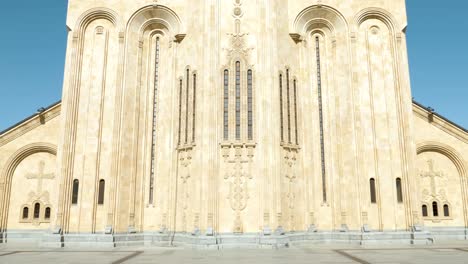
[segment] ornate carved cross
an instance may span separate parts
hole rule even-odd
[[[427,161],[428,165],[429,171],[423,172],[425,171],[421,171],[420,174],[421,177],[425,178],[429,177],[431,181],[431,194],[434,198],[437,195],[436,190],[436,183],[435,178],[437,177],[441,178],[444,177],[444,173],[440,171],[435,171],[434,166],[434,161],[430,159],[430,160]]]
[[[55,178],[55,174],[53,173],[47,173],[49,174],[44,173],[45,166],[45,162],[44,161],[40,161],[38,165],[38,172],[37,174],[31,173],[26,175],[26,178],[29,179],[36,179],[38,180],[37,189],[37,195],[41,195],[42,192],[43,182],[44,179],[53,179]]]

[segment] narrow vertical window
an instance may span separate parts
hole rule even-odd
[[[105,180],[101,179],[99,182],[99,186],[98,199],[98,203],[99,205],[103,205],[104,204],[105,190]]]
[[[433,202],[432,205],[433,216],[436,217],[440,216],[439,215],[438,210],[438,206],[437,202]]]
[[[157,120],[157,97],[159,82],[159,73],[160,51],[160,38],[158,37],[156,38],[155,53],[155,63],[154,78],[153,101],[153,106],[152,135],[151,158],[151,168],[149,192],[149,204],[153,204],[154,179],[156,168],[155,169],[156,163],[156,142]]]
[[[178,144],[179,146],[182,142],[181,138],[182,122],[182,102],[183,98],[182,97],[183,87],[183,83],[182,79],[180,79],[179,84],[179,109],[178,132]]]
[[[281,73],[279,76],[279,81],[280,105],[280,130],[281,142],[284,142],[284,122],[283,103],[283,80],[282,82],[283,77]]]
[[[197,75],[195,74],[193,74],[193,93],[192,112],[192,141],[194,144],[195,140],[196,124],[196,98],[197,80]]]
[[[78,202],[78,197],[79,185],[79,181],[80,180],[76,179],[73,181],[72,196],[72,204],[76,205]]]
[[[24,207],[22,213],[22,219],[28,219],[29,217],[29,209],[28,207]]]
[[[295,141],[296,145],[299,145],[298,132],[298,125],[297,108],[297,83],[296,79],[294,79],[293,84],[294,103],[294,107],[295,131]]]
[[[426,205],[422,205],[422,215],[423,217],[427,217],[428,215],[428,210]]]
[[[288,139],[288,143],[292,144],[291,137],[291,112],[290,114],[291,107],[290,109],[291,104],[290,99],[290,82],[289,73],[289,69],[287,69],[286,72],[286,87],[287,95],[286,93],[287,101],[287,119]]]
[[[224,93],[223,102],[223,115],[224,129],[223,127],[224,140],[228,140],[229,138],[229,71],[225,69],[224,74],[224,84],[223,95]]]
[[[449,217],[450,216],[449,207],[446,203],[443,208],[444,210],[444,215],[445,217]]]
[[[51,216],[51,208],[49,207],[48,206],[45,210],[44,219],[49,220]]]
[[[236,77],[235,90],[236,98],[235,102],[236,110],[236,128],[235,132],[236,136],[236,140],[240,140],[241,138],[241,82],[240,65],[240,61],[236,62]]]
[[[252,70],[248,70],[247,78],[248,94],[248,138],[249,140],[253,140],[253,77]]]
[[[370,180],[370,193],[371,203],[376,203],[376,191],[375,180],[376,179],[372,178]]]
[[[401,178],[397,178],[396,181],[397,200],[398,203],[402,203],[403,201],[403,195],[402,191]]]
[[[40,204],[38,203],[37,202],[34,206],[34,215],[33,215],[35,219],[38,219],[40,216]]]
[[[186,71],[187,78],[186,76],[186,91],[185,98],[186,102],[185,109],[185,144],[189,143],[188,142],[188,138],[189,124],[188,119],[189,121],[189,114],[188,116],[189,108],[189,95],[190,79],[190,75],[189,77],[190,72],[188,68]]]
[[[321,67],[320,44],[320,40],[317,35],[315,39],[316,43],[316,53],[317,75],[317,81],[318,101],[319,113],[320,135],[321,158],[322,179],[323,199],[326,203],[327,200],[326,187],[326,180],[325,157],[324,134],[323,118],[322,101],[322,88],[321,71]]]

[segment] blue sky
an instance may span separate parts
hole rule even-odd
[[[3,1],[0,11],[0,30],[1,34],[0,45],[0,130],[7,128],[34,113],[38,108],[52,104],[61,98],[66,40],[66,1],[62,0],[47,1],[29,1],[25,2]],[[437,112],[468,129],[468,20],[465,16],[468,9],[468,2],[460,0],[448,0],[443,3],[433,0],[407,0],[407,8],[409,23],[407,32],[408,48],[413,95],[418,102],[435,108]]]

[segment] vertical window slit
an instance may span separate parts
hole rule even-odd
[[[105,188],[105,180],[101,179],[99,182],[99,186],[98,199],[98,203],[99,205],[103,205],[104,204]]]
[[[182,124],[182,103],[183,97],[182,99],[183,87],[183,82],[181,78],[179,81],[179,112],[178,129],[178,144],[179,146],[182,142],[181,136]]]
[[[371,203],[375,203],[377,202],[376,195],[376,189],[375,180],[376,179],[372,178],[370,180],[370,191]]]
[[[433,215],[434,217],[438,217],[439,215],[438,210],[438,206],[437,202],[433,202],[432,207]]]
[[[49,220],[51,217],[51,208],[49,207],[48,206],[45,210],[44,219]]]
[[[236,135],[236,140],[240,140],[241,138],[241,82],[240,65],[240,61],[236,62],[236,83],[235,87],[236,99],[235,103],[236,107],[236,131],[235,129]]]
[[[189,143],[188,142],[188,138],[189,124],[188,119],[189,121],[188,115],[189,117],[189,90],[190,84],[189,86],[190,80],[190,76],[189,74],[190,72],[188,68],[186,71],[186,91],[185,98],[186,102],[185,109],[185,144]]]
[[[196,124],[196,98],[197,80],[197,75],[195,74],[193,74],[193,96],[192,115],[192,141],[194,144],[195,140]]]
[[[280,130],[281,142],[284,142],[284,125],[283,100],[283,83],[282,81],[283,77],[281,73],[279,76],[279,81],[280,105]]]
[[[28,207],[24,207],[22,213],[22,219],[28,219],[29,217],[29,209]]]
[[[80,180],[76,179],[73,181],[72,194],[72,204],[76,205],[78,202],[78,197],[79,185],[79,181]]]
[[[249,140],[253,140],[253,82],[252,78],[253,78],[252,70],[248,70],[248,77],[247,75],[248,85],[248,138]]]
[[[427,207],[426,205],[422,205],[422,215],[423,217],[427,217],[428,216],[428,212]]]
[[[224,74],[224,89],[223,94],[224,92],[223,109],[223,114],[224,130],[223,132],[224,136],[224,140],[228,140],[229,138],[229,111],[228,113],[229,107],[229,71],[225,69]]]
[[[286,72],[286,83],[287,95],[286,93],[287,99],[287,120],[288,128],[287,126],[288,132],[288,143],[292,144],[291,135],[291,113],[290,108],[291,104],[290,99],[290,82],[289,73],[289,69],[287,69]]]
[[[33,215],[35,219],[38,219],[40,216],[40,204],[38,203],[37,202],[34,206],[34,215]]]
[[[295,126],[295,141],[296,145],[299,145],[298,132],[298,124],[297,107],[297,82],[295,78],[293,82],[294,102],[294,116],[295,122],[294,120]]]
[[[402,191],[401,178],[397,178],[396,181],[397,198],[397,202],[400,203],[404,202],[403,201],[403,195]]]
[[[315,39],[316,43],[316,52],[317,74],[317,85],[319,114],[320,134],[321,159],[322,179],[323,201],[325,202],[327,201],[326,184],[326,178],[325,157],[324,134],[323,118],[322,99],[322,88],[321,71],[321,67],[320,44],[320,40],[317,35]]]
[[[151,159],[151,168],[149,192],[149,204],[153,204],[154,177],[156,169],[155,167],[156,163],[155,158],[156,160],[156,141],[157,119],[157,96],[159,81],[159,73],[160,51],[160,38],[158,37],[156,38],[155,55],[155,63],[154,80],[153,103],[153,112],[152,135]]]

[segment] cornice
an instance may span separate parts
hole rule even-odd
[[[60,115],[61,105],[60,101],[40,111],[12,126],[3,131],[0,132],[0,147],[10,142],[32,130],[40,126],[45,124],[56,117]]]
[[[455,137],[463,142],[468,144],[468,131],[464,128],[462,126],[458,125],[439,114],[434,112],[432,109],[423,106],[417,102],[413,102],[413,113],[418,117],[426,121],[433,126]]]

